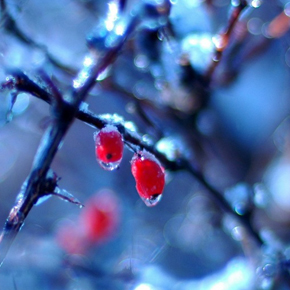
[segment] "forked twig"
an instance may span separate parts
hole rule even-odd
[[[78,113],[80,104],[84,101],[88,94],[95,84],[97,78],[109,65],[113,63],[128,37],[133,31],[137,24],[137,18],[132,18],[128,25],[126,30],[122,36],[109,48],[103,58],[93,62],[89,68],[85,67],[88,72],[88,77],[82,80],[81,85],[72,88],[70,96],[67,100],[61,99],[57,92],[54,91],[55,94],[49,94],[32,82],[28,82],[30,87],[31,91],[35,92],[38,97],[43,98],[47,101],[52,103],[54,111],[52,122],[45,132],[42,138],[35,157],[33,163],[31,171],[20,192],[17,197],[15,206],[12,209],[7,219],[2,233],[0,237],[0,263],[2,264],[8,251],[18,232],[22,226],[26,217],[32,208],[37,202],[39,198],[54,191],[56,184],[49,179],[49,172],[50,166],[67,131],[73,122]],[[27,78],[22,75],[22,78],[8,80],[4,86],[25,87]],[[52,101],[57,94],[57,101],[53,104]]]
[[[233,7],[226,27],[215,39],[215,50],[212,57],[212,61],[205,74],[205,77],[210,80],[211,80],[214,73],[223,56],[223,53],[228,46],[229,45],[229,41],[235,26],[238,21],[241,14],[248,6],[248,4],[246,0],[240,0],[238,5]]]
[[[184,157],[181,157],[173,161],[168,159],[164,154],[157,150],[155,146],[150,145],[145,142],[134,133],[128,131],[122,122],[115,122],[114,124],[123,135],[124,141],[141,149],[145,149],[155,155],[165,167],[167,169],[173,171],[186,170],[206,188],[215,201],[224,212],[229,213],[233,216],[246,228],[249,233],[260,246],[263,242],[257,231],[251,226],[250,216],[241,216],[237,214],[225,199],[222,193],[217,190],[209,183],[207,181],[202,173],[194,167],[190,161]],[[41,99],[50,104],[52,97],[49,92],[39,86],[31,80],[24,74],[18,71],[19,72],[14,72],[13,77],[15,80],[17,90],[30,93],[36,97]],[[76,118],[98,129],[101,129],[108,124],[112,124],[112,121],[97,115],[87,109],[83,110],[81,106],[76,113]]]

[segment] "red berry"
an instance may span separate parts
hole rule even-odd
[[[84,235],[90,242],[94,243],[98,242],[99,243],[105,241],[111,237],[115,232],[118,226],[119,220],[119,202],[116,197],[114,193],[109,190],[104,190],[99,192],[91,198],[88,201],[82,211],[80,218],[80,224],[84,231]]]
[[[164,170],[155,156],[148,152],[144,150],[139,152],[133,156],[131,163],[131,170],[136,182],[136,187],[137,191],[147,206],[153,206],[157,204],[161,197],[165,184],[165,175]]]
[[[111,125],[107,125],[107,126],[98,132],[95,136],[95,148],[96,156],[98,160],[102,167],[109,170],[113,170],[118,166],[121,161],[123,154],[123,148],[124,146],[122,136],[119,132],[116,127]],[[115,164],[117,166],[112,166]]]

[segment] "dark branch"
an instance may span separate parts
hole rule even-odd
[[[256,241],[260,245],[264,244],[259,235],[252,226],[250,221],[250,217],[246,216],[241,216],[236,213],[225,199],[222,193],[217,190],[211,185],[206,180],[202,173],[194,167],[190,161],[184,158],[180,158],[174,161],[169,160],[165,155],[160,152],[153,146],[149,145],[142,141],[142,139],[137,137],[125,128],[124,124],[120,123],[114,123],[123,136],[125,142],[138,147],[138,148],[147,150],[156,156],[165,167],[167,169],[173,171],[186,170],[191,174],[204,186],[215,201],[223,211],[232,215],[247,229],[249,233]],[[19,72],[13,74],[13,77],[16,81],[16,90],[28,92],[50,104],[52,97],[49,92],[39,86],[31,80],[24,74],[18,71]],[[92,112],[86,109],[79,108],[75,116],[80,120],[91,125],[98,129],[105,127],[108,123],[112,124],[110,119],[110,121],[96,115]]]
[[[222,32],[216,37],[215,50],[214,55],[213,53],[212,61],[210,65],[205,74],[205,77],[209,80],[211,80],[216,68],[221,60],[223,55],[224,50],[228,47],[230,38],[232,35],[235,26],[238,21],[241,14],[248,6],[247,1],[245,0],[240,0],[238,5],[234,7],[232,7],[232,11],[226,27],[223,32]]]
[[[32,169],[23,187],[16,200],[16,204],[12,209],[7,220],[0,238],[0,264],[2,264],[7,252],[21,227],[26,217],[39,198],[48,193],[46,187],[50,166],[58,150],[60,144],[69,128],[78,114],[80,104],[84,101],[88,94],[95,84],[98,76],[110,65],[114,62],[123,45],[138,23],[137,17],[133,17],[128,25],[127,30],[114,43],[106,52],[103,58],[93,63],[89,68],[85,67],[84,69],[88,70],[88,77],[76,88],[72,88],[69,100],[65,101],[54,89],[50,93],[45,89],[40,87],[34,83],[26,76],[22,73],[19,77],[15,76],[4,83],[0,88],[13,88],[29,92],[55,106],[54,111],[53,120],[51,124],[47,129],[42,138],[32,165]],[[83,112],[79,114],[82,117],[93,118]],[[56,102],[51,101],[56,97]]]

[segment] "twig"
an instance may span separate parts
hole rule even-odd
[[[60,144],[76,116],[78,112],[81,102],[85,100],[89,92],[93,87],[97,78],[109,65],[113,63],[128,37],[137,25],[137,17],[132,19],[123,35],[107,51],[103,58],[96,62],[90,67],[84,69],[88,70],[88,77],[82,80],[82,84],[77,87],[72,89],[69,100],[57,100],[57,107],[54,111],[53,121],[44,134],[42,138],[35,157],[33,163],[31,171],[23,187],[16,200],[16,204],[12,209],[7,219],[2,233],[0,237],[0,265],[2,264],[8,251],[18,232],[23,224],[26,217],[34,205],[43,194],[47,194],[55,190],[48,182],[48,173],[51,164],[58,150]],[[32,82],[30,80],[29,86],[40,98],[44,98],[47,102],[52,102],[53,95],[49,94]],[[2,87],[15,85],[15,87],[25,85],[26,78],[22,74],[22,78],[8,80]]]
[[[153,146],[149,145],[144,142],[134,134],[127,130],[123,124],[118,122],[114,124],[122,134],[125,142],[137,146],[141,149],[145,149],[154,154],[167,169],[173,171],[186,170],[200,182],[204,186],[215,201],[223,211],[232,215],[246,228],[248,232],[259,245],[264,244],[261,238],[251,225],[250,216],[241,216],[236,213],[225,199],[222,193],[217,190],[211,185],[206,180],[202,173],[194,167],[190,161],[185,158],[180,158],[174,161],[169,160],[165,155],[160,152]],[[16,89],[22,91],[29,92],[35,96],[51,104],[51,97],[48,92],[36,84],[21,72],[17,72],[13,76],[16,80]],[[101,129],[108,124],[108,120],[98,116],[88,110],[84,110],[81,108],[77,111],[76,116],[78,119],[95,127]]]
[[[231,37],[233,30],[235,26],[238,21],[241,14],[248,5],[246,0],[240,0],[239,4],[236,6],[232,8],[232,11],[226,27],[223,32],[219,34],[216,38],[215,45],[215,51],[212,58],[212,61],[205,74],[206,79],[211,80],[216,68],[221,60],[223,55],[224,50],[228,47],[230,37]]]

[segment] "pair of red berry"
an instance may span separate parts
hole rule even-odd
[[[140,196],[147,206],[155,206],[161,198],[165,183],[165,173],[163,168],[154,155],[145,150],[135,153],[131,162],[131,170],[136,182],[136,189]],[[97,160],[104,169],[108,170],[112,170],[118,167],[123,157],[123,150],[124,144],[122,136],[115,126],[111,125],[108,125],[100,130],[95,136],[95,149]]]

